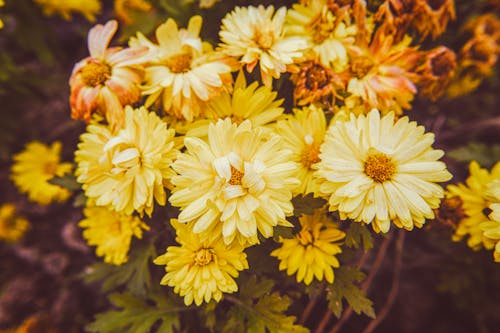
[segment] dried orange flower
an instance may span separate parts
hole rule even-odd
[[[114,0],[114,11],[116,16],[122,24],[126,25],[130,25],[134,20],[131,14],[135,11],[136,12],[146,12],[151,11],[152,7],[150,3],[144,0]]]
[[[417,75],[417,82],[421,89],[420,93],[424,96],[428,97],[430,100],[435,101],[442,95],[450,83],[454,75],[457,64],[456,63],[456,56],[454,52],[446,47],[442,46],[439,46],[425,53],[425,57],[424,62],[417,67],[415,71]]]
[[[456,18],[454,0],[386,0],[379,8],[375,16],[375,20],[381,23],[381,30],[387,35],[394,35],[396,40],[402,39],[405,33],[409,30],[417,32],[420,36],[420,42],[430,35],[434,39],[445,31],[449,21]]]
[[[336,90],[344,90],[345,85],[340,76],[332,71],[330,68],[326,67],[316,60],[308,60],[292,67],[293,73],[290,78],[295,85],[294,94],[294,99],[296,104],[302,106],[318,102],[322,104],[333,105],[336,97]]]

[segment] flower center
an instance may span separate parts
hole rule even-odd
[[[44,174],[50,176],[54,176],[57,170],[57,163],[55,162],[48,162],[44,164],[43,168]]]
[[[266,50],[270,49],[273,46],[274,42],[274,35],[270,28],[266,29],[256,28],[255,31],[254,36],[254,40],[255,42],[261,49]]]
[[[325,87],[329,83],[330,79],[328,74],[326,70],[320,65],[319,64],[315,64],[309,69],[308,70],[306,76],[306,87],[311,90],[312,90]]]
[[[449,73],[453,71],[456,65],[452,53],[444,51],[440,53],[431,59],[432,72],[434,75],[439,77],[448,75]]]
[[[193,57],[191,53],[179,53],[181,54],[176,54],[170,57],[166,60],[166,65],[170,70],[171,72],[176,73],[184,73],[190,70]]]
[[[364,164],[364,171],[367,176],[371,178],[375,181],[381,183],[390,180],[396,171],[396,167],[394,163],[391,158],[386,155],[382,153],[370,153],[367,158]]]
[[[313,237],[313,236],[310,230],[304,229],[306,230],[301,230],[296,236],[299,241],[301,245],[306,246],[312,244],[314,240]]]
[[[119,220],[117,220],[110,224],[108,230],[110,234],[115,235],[120,235],[121,233],[121,224]]]
[[[234,185],[242,185],[242,179],[245,173],[241,172],[232,166],[231,167],[231,177],[229,181],[229,184]]]
[[[209,249],[202,248],[195,253],[194,261],[197,266],[205,266],[207,265],[215,259],[215,255],[213,254],[213,250]]]
[[[312,32],[312,39],[315,44],[322,44],[325,40],[329,38],[335,28],[335,18],[329,10],[325,9],[310,21],[308,25]]]
[[[357,78],[361,78],[363,77],[373,68],[374,64],[371,60],[366,57],[356,57],[351,60],[351,71]]]
[[[111,76],[111,68],[108,64],[100,62],[90,62],[82,68],[81,72],[81,76],[83,81],[87,86],[94,87],[104,84]]]
[[[306,143],[308,138],[311,143],[306,144],[306,146],[303,152],[302,151],[301,161],[302,165],[307,168],[310,169],[313,164],[320,162],[319,151],[320,153],[319,143],[313,141],[313,140],[309,135],[306,138]]]

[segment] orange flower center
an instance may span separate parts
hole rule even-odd
[[[234,185],[242,185],[242,179],[245,173],[241,172],[232,166],[231,167],[231,177],[229,181],[229,184]]]
[[[310,230],[304,229],[306,230],[301,230],[296,236],[299,241],[301,245],[306,246],[312,244],[314,241],[312,233],[311,234]]]
[[[453,53],[449,52],[442,52],[437,55],[431,59],[432,72],[435,76],[440,77],[449,75],[454,69],[456,65],[454,58]]]
[[[166,60],[166,65],[170,70],[171,72],[176,73],[184,73],[190,70],[193,57],[191,53],[179,53],[181,54],[176,54],[170,57]]]
[[[111,68],[108,64],[100,62],[90,62],[82,68],[81,73],[81,77],[86,86],[95,87],[104,84],[111,76]]]
[[[195,252],[194,261],[194,263],[198,266],[205,266],[214,261],[215,257],[215,256],[212,249],[207,249],[203,248]]]
[[[312,39],[315,44],[322,44],[325,40],[329,38],[335,28],[335,18],[330,11],[320,13],[310,21],[308,25],[312,33]]]
[[[302,153],[301,160],[302,165],[307,168],[310,169],[313,164],[317,163],[321,160],[319,156],[320,149],[319,148],[319,144],[315,142],[312,143],[307,145],[306,146],[306,147]]]
[[[43,165],[43,170],[44,174],[52,177],[53,176],[54,176],[57,170],[57,162],[53,161],[49,162],[48,162]]]
[[[108,230],[108,232],[112,235],[120,235],[121,233],[122,227],[121,229],[121,224],[119,220],[117,220],[115,221],[109,225]]]
[[[362,78],[363,77],[373,68],[374,64],[369,58],[365,57],[356,57],[351,60],[351,70],[354,75],[358,78]]]
[[[382,153],[370,153],[367,158],[364,164],[364,170],[365,174],[377,182],[382,183],[386,181],[391,180],[396,171],[396,167],[394,163],[391,158],[386,155]]]
[[[274,42],[274,36],[273,32],[269,29],[258,29],[256,28],[254,35],[254,40],[257,45],[261,48],[265,50],[269,49],[273,46]]]
[[[306,78],[306,87],[311,90],[322,88],[329,84],[330,80],[329,76],[327,72],[321,65],[317,64],[313,64],[307,71]]]

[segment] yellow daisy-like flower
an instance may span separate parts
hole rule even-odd
[[[494,262],[500,262],[500,203],[497,202],[490,205],[492,212],[489,216],[490,219],[488,221],[481,223],[481,228],[484,232],[484,236],[489,239],[489,241],[491,244],[491,249],[494,245]],[[497,199],[500,201],[500,198]]]
[[[469,175],[464,184],[460,183],[447,186],[448,197],[459,197],[462,202],[462,207],[466,216],[458,225],[452,238],[455,241],[459,241],[468,235],[467,245],[473,249],[478,250],[483,247],[484,243],[483,232],[481,229],[480,224],[488,219],[484,212],[488,207],[489,203],[486,193],[487,187],[494,179],[500,179],[500,163],[498,163],[492,168],[490,173],[487,169],[481,168],[477,161],[472,161],[469,166]]]
[[[324,183],[320,186],[320,191],[329,198],[330,210],[338,210],[342,219],[349,218],[372,225],[376,232],[388,232],[391,220],[397,227],[411,230],[415,227],[422,227],[426,219],[434,219],[433,209],[439,207],[440,199],[444,197],[444,189],[435,182],[445,182],[453,176],[448,172],[444,163],[437,160],[445,154],[440,150],[434,150],[431,145],[434,141],[434,133],[424,133],[424,126],[418,126],[416,122],[409,122],[408,117],[403,117],[395,122],[393,112],[381,117],[378,110],[372,110],[367,116],[361,115],[356,117],[351,113],[349,121],[337,121],[328,128],[324,143],[320,148],[321,161],[317,165],[317,176],[324,179]]]
[[[281,106],[283,99],[276,100],[277,94],[270,87],[260,86],[256,81],[248,86],[243,72],[240,72],[235,82],[232,93],[228,92],[224,92],[210,101],[207,105],[207,115],[208,119],[202,119],[197,121],[192,124],[192,129],[187,132],[187,135],[194,136],[206,136],[208,131],[208,124],[215,122],[219,119],[230,118],[233,123],[240,124],[245,120],[250,120],[253,127],[265,126],[275,121],[282,116],[284,110]]]
[[[326,130],[326,121],[324,111],[312,105],[301,110],[295,110],[294,115],[278,122],[276,126],[276,130],[283,138],[287,148],[293,152],[291,159],[299,165],[295,175],[300,181],[300,186],[295,189],[294,194],[298,194],[317,193],[319,190],[320,178],[313,178],[314,165],[320,161],[319,153],[321,144],[323,143]]]
[[[17,210],[15,205],[7,203],[0,206],[0,240],[11,242],[15,242],[21,239],[30,226],[30,224],[27,219],[17,214]]]
[[[143,94],[148,95],[146,106],[151,105],[160,98],[165,111],[176,118],[182,118],[191,121],[201,115],[203,104],[218,94],[224,89],[228,87],[232,81],[231,66],[221,53],[214,52],[211,45],[201,40],[199,36],[202,23],[202,16],[195,16],[190,19],[187,29],[179,29],[174,19],[169,19],[156,30],[156,35],[159,45],[152,47],[152,53],[151,60],[146,69],[145,85],[143,87]],[[144,46],[148,41],[144,38],[138,37]]]
[[[60,142],[55,142],[50,146],[35,141],[27,144],[24,150],[13,157],[14,163],[11,168],[11,179],[21,193],[27,193],[29,200],[33,201],[42,205],[47,205],[54,201],[59,202],[63,202],[67,200],[71,194],[68,190],[57,185],[50,184],[48,181],[56,176],[60,177],[72,171],[72,163],[60,163],[60,154],[62,146]]]
[[[279,270],[286,270],[288,276],[296,274],[297,283],[303,281],[308,286],[315,277],[319,281],[325,280],[330,283],[334,283],[334,273],[333,268],[339,267],[339,262],[335,255],[342,252],[339,242],[345,237],[345,233],[338,229],[336,225],[329,219],[324,210],[315,210],[314,215],[304,215],[299,218],[301,229],[292,239],[284,239],[280,237],[279,241],[283,246],[271,252],[271,256],[277,257],[280,261]]]
[[[177,231],[176,240],[181,246],[169,246],[164,254],[155,259],[154,263],[158,265],[166,265],[165,269],[167,273],[161,280],[161,284],[173,287],[175,292],[184,298],[184,303],[188,306],[194,302],[198,306],[204,302],[209,303],[212,299],[218,302],[222,297],[222,293],[232,293],[237,291],[238,287],[234,279],[239,276],[239,271],[249,268],[243,246],[237,243],[226,245],[220,237],[214,240],[208,240],[197,234],[193,233],[189,225],[179,223],[174,219],[170,221]]]
[[[297,166],[291,159],[291,152],[284,148],[281,137],[276,135],[268,136],[262,128],[252,128],[250,121],[245,121],[239,126],[227,118],[210,125],[208,131],[208,143],[196,137],[186,137],[184,143],[187,149],[185,153],[180,154],[172,167],[179,175],[172,177],[171,181],[174,186],[169,200],[172,205],[182,208],[178,221],[182,223],[192,222],[193,233],[205,232],[207,237],[213,239],[222,235],[226,244],[230,244],[236,238],[240,244],[258,244],[257,230],[266,238],[273,236],[273,227],[277,225],[292,226],[284,217],[293,214],[292,195],[292,188],[298,185],[297,179],[293,177]]]
[[[72,16],[70,15],[74,12],[82,14],[88,21],[93,22],[96,20],[95,16],[101,12],[101,4],[99,0],[33,0],[42,8],[44,15],[51,16],[57,14],[66,20],[71,20]]]
[[[312,50],[324,66],[333,68],[336,72],[342,71],[347,66],[349,58],[347,52],[347,48],[354,43],[358,28],[351,20],[350,15],[345,14],[343,18],[337,17],[328,7],[327,1],[323,0],[313,0],[305,4],[294,4],[292,9],[288,11],[286,29],[287,35],[294,36],[301,36],[307,39],[308,49]]]
[[[287,71],[287,65],[293,64],[296,59],[301,58],[307,45],[305,39],[297,36],[285,37],[283,27],[287,9],[281,6],[275,13],[274,6],[261,6],[237,7],[222,20],[222,26],[219,35],[222,42],[219,47],[226,54],[239,60],[241,64],[246,65],[247,72],[251,72],[259,62],[262,81],[266,86],[271,86],[273,78],[279,78],[281,74]]]
[[[153,210],[154,200],[161,205],[166,203],[165,183],[174,173],[169,167],[179,151],[174,146],[174,140],[175,130],[167,128],[167,124],[160,119],[155,113],[149,112],[144,108],[136,109],[127,106],[125,110],[125,122],[122,128],[113,133],[108,126],[92,123],[87,128],[87,132],[82,135],[75,156],[78,166],[76,171],[77,181],[81,183],[87,197],[94,199],[97,206],[111,206],[115,211],[130,215],[135,210],[141,214],[145,212],[150,216]]]
[[[149,227],[137,217],[122,214],[112,211],[105,207],[88,207],[84,209],[85,219],[79,222],[79,226],[84,229],[83,235],[89,245],[93,246],[97,246],[96,251],[97,256],[104,257],[104,262],[116,265],[120,265],[128,261],[128,253],[132,237],[142,238],[142,230],[149,230]]]

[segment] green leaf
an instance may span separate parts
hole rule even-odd
[[[67,173],[60,177],[57,176],[49,180],[48,182],[54,185],[58,185],[59,186],[67,189],[70,191],[76,191],[81,189],[81,185],[76,181],[76,177],[71,173]]]
[[[150,269],[149,266],[153,258],[157,256],[154,246],[152,241],[150,244],[137,244],[131,251],[128,262],[120,266],[116,266],[104,263],[97,263],[92,266],[92,272],[82,277],[86,283],[90,283],[98,281],[102,281],[102,291],[105,293],[116,289],[121,286],[125,285],[129,291],[136,295],[145,295],[146,291],[150,289],[151,285]]]
[[[308,215],[312,215],[315,209],[321,208],[326,204],[326,200],[319,198],[315,198],[311,192],[305,196],[300,195],[293,198],[292,203],[294,207],[294,216]]]
[[[366,224],[356,222],[351,222],[349,227],[346,231],[345,246],[352,248],[360,248],[362,245],[365,252],[373,248],[373,238],[371,233]]]
[[[334,314],[339,318],[343,310],[343,300],[344,298],[347,302],[357,314],[363,313],[369,317],[375,318],[375,314],[372,301],[367,298],[364,291],[359,288],[356,283],[358,283],[365,278],[365,274],[354,267],[346,266],[340,266],[335,272],[335,279],[332,285],[327,286],[327,292],[328,305]]]
[[[162,293],[151,293],[147,298],[143,299],[128,293],[114,293],[109,296],[110,302],[119,310],[113,310],[102,313],[96,315],[95,321],[89,324],[86,328],[89,332],[102,333],[148,333],[152,332],[161,333],[174,333],[179,326],[178,312],[188,308],[175,304]],[[152,326],[161,320],[161,324],[156,330],[152,331]]]
[[[278,241],[280,237],[287,239],[290,239],[294,237],[293,230],[293,228],[291,227],[282,226],[278,225],[279,226],[275,226],[273,230],[273,240]]]
[[[482,167],[489,168],[498,161],[500,160],[500,144],[489,144],[487,145],[483,143],[472,142],[464,146],[454,149],[446,151],[448,156],[459,162],[469,162],[475,159]]]
[[[245,286],[240,293],[238,298],[231,296],[225,296],[225,298],[234,304],[228,312],[229,317],[223,329],[223,332],[273,333],[281,333],[294,332],[305,333],[310,331],[301,325],[295,325],[296,316],[287,316],[285,312],[291,304],[291,299],[287,296],[282,296],[277,292],[271,292],[274,282],[265,278],[258,282],[255,276],[251,277],[239,284]]]

